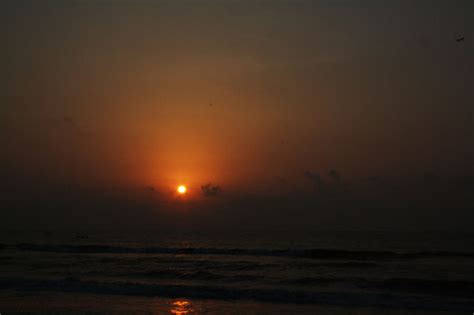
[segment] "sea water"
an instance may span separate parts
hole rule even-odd
[[[474,310],[474,234],[451,232],[272,231],[233,232],[229,231],[199,232],[175,231],[117,232],[105,231],[57,232],[39,231],[27,232],[2,232],[0,250],[0,312],[24,310],[33,311],[63,310],[68,311],[90,310],[187,314],[245,313],[250,314],[280,313],[325,314],[404,314],[416,312],[427,314],[471,314]]]

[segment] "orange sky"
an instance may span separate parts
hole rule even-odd
[[[12,181],[42,186],[71,185],[98,191],[114,187],[134,189],[153,186],[160,191],[170,191],[183,182],[199,195],[201,185],[211,182],[230,192],[276,195],[313,190],[304,173],[309,171],[325,175],[334,168],[349,182],[373,176],[411,178],[427,171],[447,175],[472,173],[472,90],[467,82],[473,82],[473,41],[458,44],[454,39],[460,34],[472,36],[473,25],[469,1],[458,1],[456,5],[441,1],[436,5],[406,2],[381,5],[376,1],[366,0],[363,4],[303,1],[296,3],[285,1],[276,3],[231,1],[173,2],[125,1],[118,3],[79,1],[66,5],[59,0],[45,3],[25,2],[24,7],[10,1],[2,14],[2,37],[6,43],[1,58],[3,72],[1,82],[5,89],[0,110],[1,139],[3,144],[2,163]]]

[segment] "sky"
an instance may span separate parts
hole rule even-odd
[[[148,1],[144,0],[24,1],[3,1],[0,15],[2,47],[0,54],[2,88],[0,114],[1,225],[14,228],[149,227],[179,226],[183,228],[210,229],[231,224],[259,228],[332,228],[336,229],[391,228],[468,228],[473,216],[474,80],[474,5],[471,0],[460,1],[302,1]],[[177,196],[175,190],[180,183],[189,187],[186,196]]]

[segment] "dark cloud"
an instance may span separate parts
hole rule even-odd
[[[320,175],[316,173],[314,173],[310,171],[305,171],[304,174],[304,176],[314,184],[316,189],[321,190],[323,189],[324,185],[324,183]]]
[[[348,192],[348,186],[346,182],[342,180],[342,178],[339,172],[333,169],[329,171],[328,175],[329,177],[332,181],[332,183],[336,192],[341,192],[345,193]]]
[[[203,195],[208,197],[211,196],[215,196],[221,193],[222,191],[223,190],[219,187],[221,186],[213,185],[210,183],[201,186],[201,191]]]
[[[157,189],[156,191],[155,187],[151,186],[148,186],[144,189],[146,189],[146,191],[153,193],[157,193]]]

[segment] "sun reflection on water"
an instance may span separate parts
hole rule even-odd
[[[181,300],[176,300],[171,303],[171,307],[170,312],[172,314],[179,315],[183,315],[190,314],[194,312],[191,302],[190,302],[186,300],[183,300],[179,299]]]

